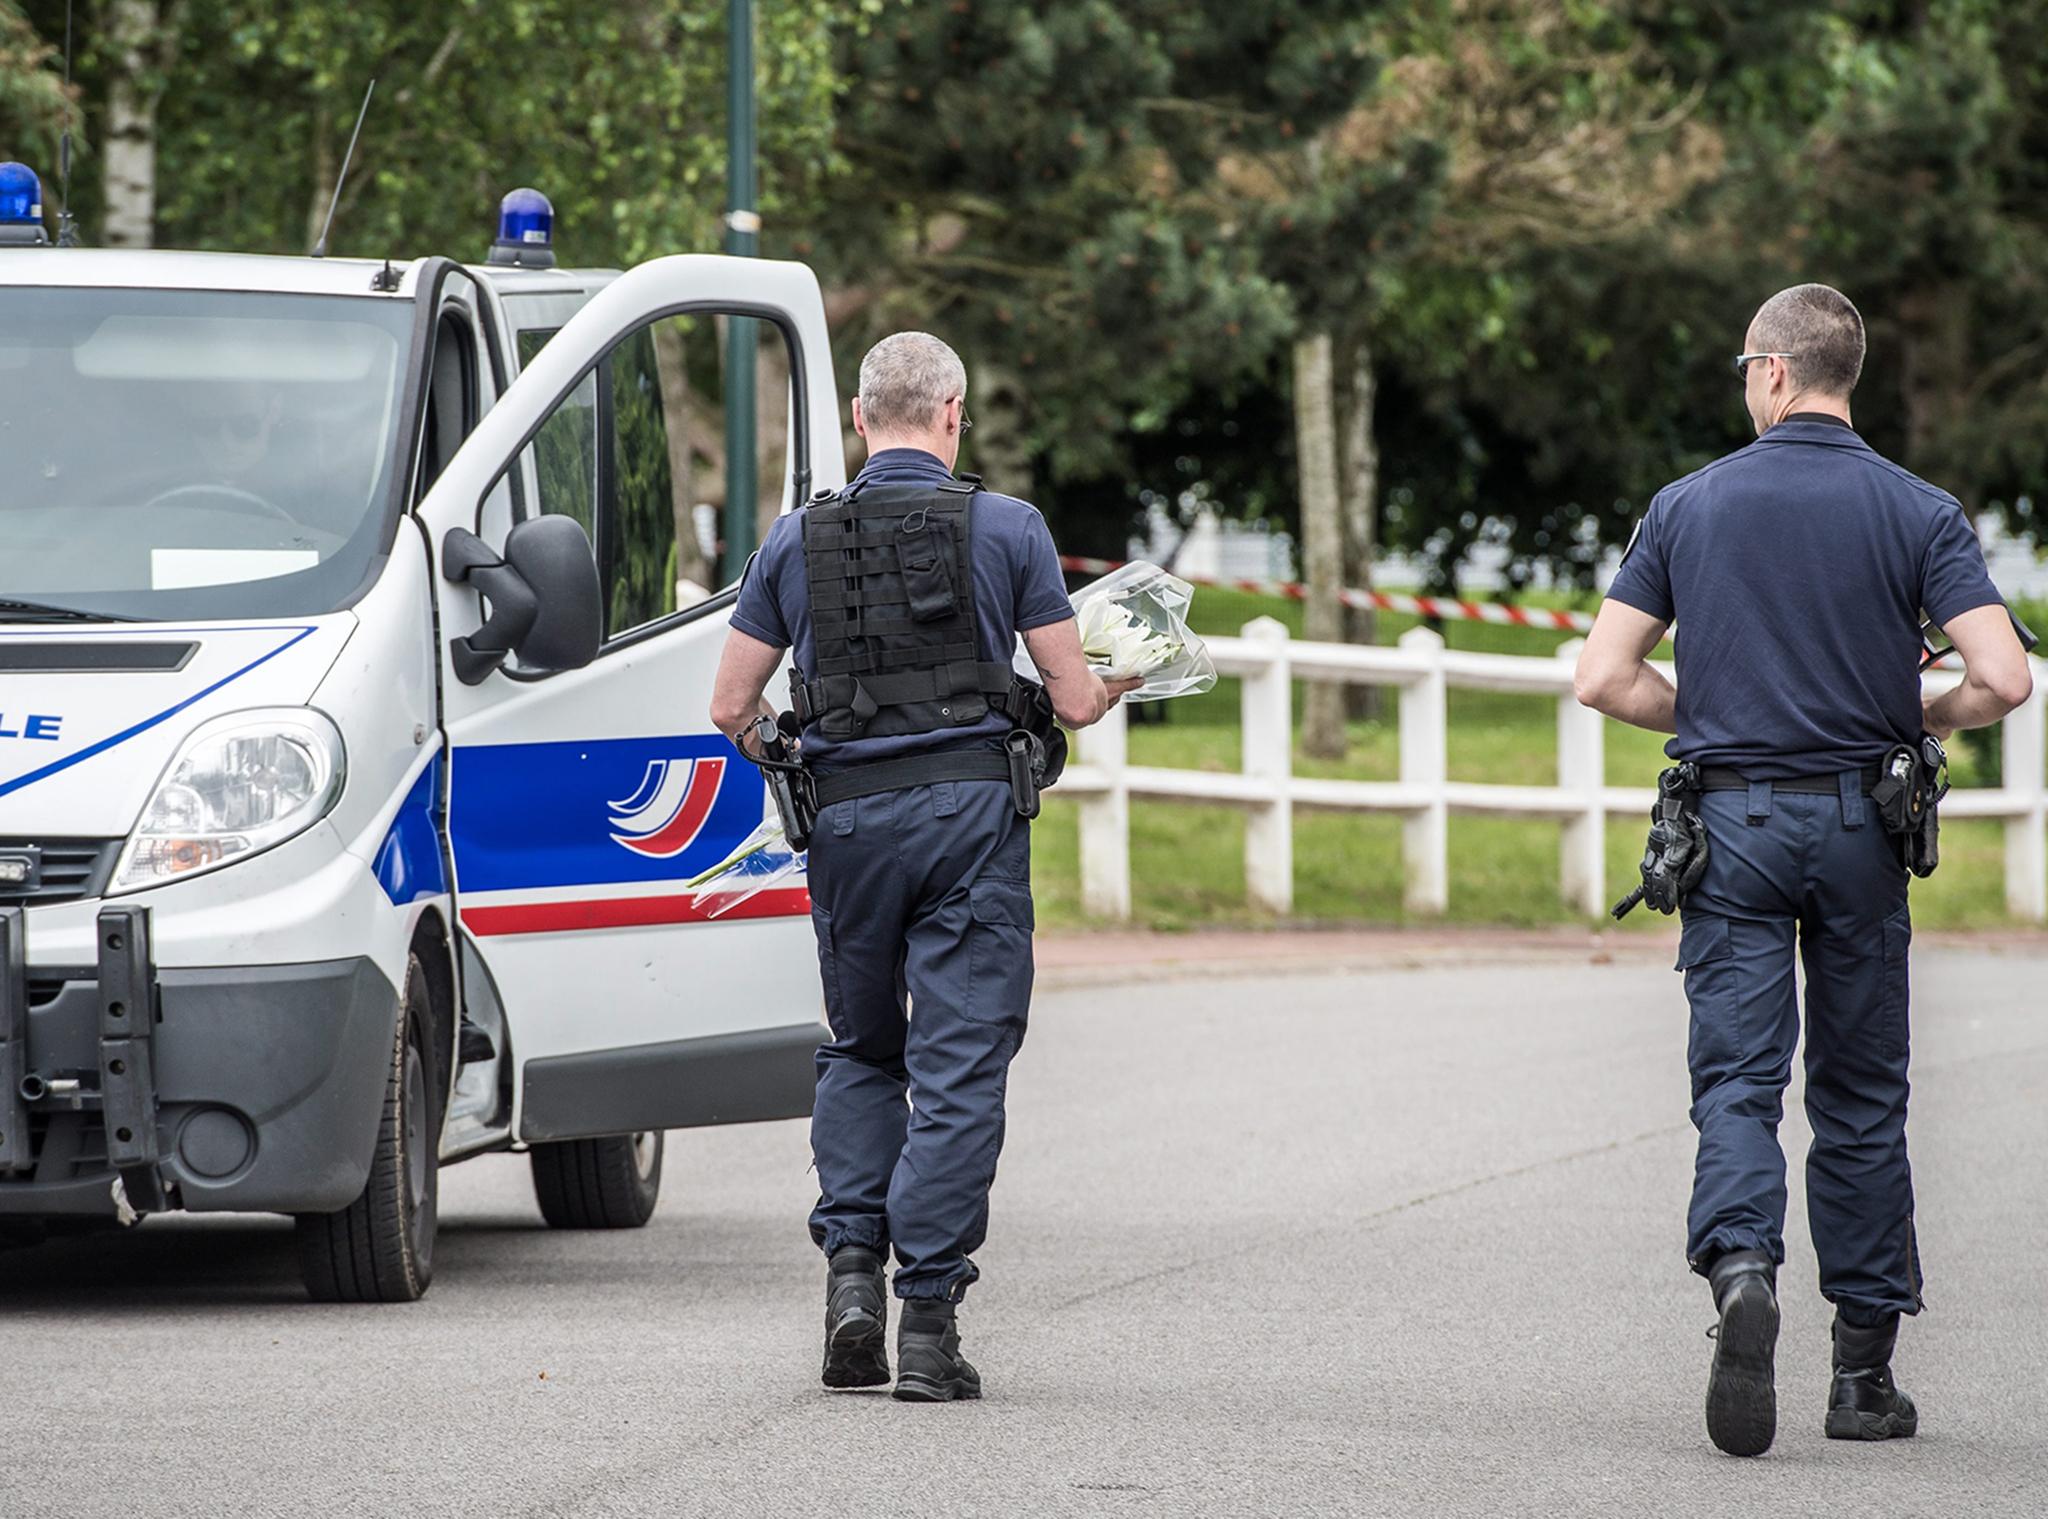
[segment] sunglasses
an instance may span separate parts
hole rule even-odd
[[[1739,378],[1746,383],[1747,368],[1753,362],[1760,359],[1774,358],[1789,359],[1794,354],[1775,352],[1759,352],[1737,355],[1733,361],[1733,367]]]

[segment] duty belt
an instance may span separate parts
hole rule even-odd
[[[1840,772],[1765,781],[1775,794],[1840,795],[1841,779]],[[1698,766],[1699,789],[1708,792],[1745,791],[1753,784],[1752,779],[1728,767]],[[1862,789],[1867,795],[1882,779],[1882,768],[1874,764],[1856,768]]]
[[[981,748],[910,756],[860,765],[840,771],[815,775],[816,804],[822,808],[838,802],[877,795],[914,786],[953,781],[997,780],[1008,783],[1012,778],[1011,761],[1005,752]]]

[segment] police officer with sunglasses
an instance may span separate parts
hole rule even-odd
[[[1850,400],[1866,355],[1863,321],[1849,299],[1824,284],[1782,290],[1757,311],[1735,364],[1758,441],[1668,486],[1650,503],[1577,665],[1578,699],[1623,722],[1674,735],[1666,751],[1682,763],[1707,840],[1706,867],[1682,900],[1681,968],[1691,1015],[1688,1060],[1698,1147],[1686,1249],[1691,1267],[1710,1282],[1718,1318],[1705,1407],[1709,1438],[1728,1454],[1760,1455],[1776,1436],[1774,1366],[1787,1187],[1777,1130],[1799,1034],[1794,955],[1805,968],[1808,1213],[1823,1296],[1834,1305],[1832,1384],[1823,1424],[1830,1439],[1880,1439],[1914,1435],[1919,1415],[1889,1370],[1900,1317],[1920,1311],[1922,1286],[1907,1149],[1909,860],[1932,867],[1891,824],[1897,773],[1911,782],[1926,739],[1995,722],[2031,693],[2030,665],[1958,501],[1876,453],[1852,427]],[[1963,684],[1937,699],[1923,699],[1919,682],[1922,614],[1952,641],[1967,666]],[[1676,621],[1676,691],[1647,659]]]

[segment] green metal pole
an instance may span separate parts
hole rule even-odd
[[[755,387],[757,330],[754,318],[728,317],[725,375],[726,437],[726,486],[724,579],[728,584],[738,579],[755,547],[757,502],[759,494],[756,442]],[[754,48],[752,0],[729,0],[729,163],[730,197],[725,244],[729,256],[756,256],[760,218],[756,209]]]

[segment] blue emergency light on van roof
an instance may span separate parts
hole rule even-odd
[[[30,168],[18,162],[0,162],[0,245],[44,245],[50,241],[43,221],[41,188],[39,178]]]
[[[498,235],[491,248],[489,263],[528,268],[551,268],[556,264],[551,242],[555,211],[547,197],[534,189],[522,187],[507,194],[501,202]]]

